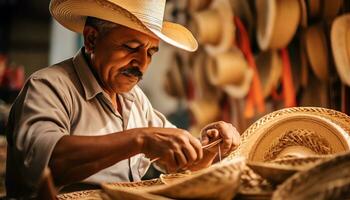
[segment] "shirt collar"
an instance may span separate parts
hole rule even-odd
[[[103,89],[102,88],[99,84],[87,63],[86,59],[84,55],[84,47],[82,47],[76,54],[73,58],[73,63],[75,70],[84,90],[86,100],[90,100],[100,93],[104,93]],[[130,92],[119,94],[120,95],[124,98],[125,98],[131,101],[134,101],[135,97],[134,91],[134,87]]]

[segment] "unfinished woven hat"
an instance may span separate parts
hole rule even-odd
[[[342,82],[349,86],[350,86],[350,14],[346,14],[336,18],[333,23],[332,25],[331,32],[331,40],[332,50],[336,66],[337,71]]]
[[[260,49],[264,50],[271,49],[278,49],[286,47],[289,43],[295,34],[300,20],[301,14],[299,0],[256,0],[256,6],[258,22],[257,27],[257,39]]]
[[[227,52],[219,54],[213,57],[208,57],[206,69],[206,72],[210,82],[214,85],[221,88],[230,96],[234,98],[244,98],[247,94],[250,88],[251,83],[253,76],[253,72],[251,68],[249,68],[248,64],[243,55],[238,49],[233,49]]]
[[[236,193],[239,185],[240,176],[241,170],[244,164],[244,158],[237,158],[234,160],[213,165],[210,167],[196,172],[191,175],[182,177],[177,180],[173,180],[167,184],[159,185],[155,185],[147,187],[140,187],[134,188],[130,187],[126,187],[120,184],[102,184],[103,189],[109,193],[118,193],[122,190],[127,190],[132,193],[142,195],[142,193],[154,194],[165,197],[177,199],[232,199]]]
[[[297,107],[278,110],[263,117],[249,127],[243,134],[241,138],[241,145],[230,155],[226,159],[239,155],[244,156],[250,161],[261,161],[265,162],[274,160],[286,156],[305,157],[309,156],[333,154],[339,152],[348,151],[350,146],[350,124],[349,126],[350,119],[348,115],[330,109],[309,107]]]
[[[149,35],[157,37],[173,46],[189,51],[194,51],[197,49],[198,45],[196,40],[191,33],[191,32],[181,25],[174,23],[163,21],[163,17],[165,8],[166,0],[149,1],[145,0],[134,0],[130,1],[122,0],[51,0],[50,5],[50,11],[53,17],[62,25],[72,31],[82,33],[87,16],[95,17],[101,19],[125,26]]]
[[[187,7],[190,12],[192,12],[202,10],[209,7],[209,6],[213,0],[187,0]]]
[[[276,200],[285,199],[283,200],[306,199],[314,200],[323,199],[348,199],[350,195],[349,196],[350,184],[350,169],[349,171],[350,163],[350,153],[346,152],[339,155],[337,155],[333,158],[326,161],[320,163],[314,167],[308,170],[300,172],[295,174],[280,185],[278,187],[274,193],[273,192],[272,200]]]
[[[256,65],[258,70],[259,76],[260,78],[261,76],[261,81],[263,90],[263,94],[266,99],[270,94],[271,94],[274,89],[277,89],[282,73],[282,62],[280,57],[277,51],[273,50],[269,50],[271,51],[262,52],[257,56],[256,61]]]
[[[307,170],[319,163],[331,158],[331,156],[326,155],[326,156],[323,155],[319,156],[315,156],[299,158],[300,157],[285,157],[274,160],[270,162],[266,162],[248,161],[247,164],[253,171],[270,182],[274,184],[279,184],[283,182],[288,178],[297,172]]]
[[[205,48],[210,55],[221,53],[226,51],[233,45],[235,32],[235,27],[233,21],[233,13],[230,4],[229,0],[214,0],[208,9],[198,12],[192,13],[190,24],[190,28],[198,40],[201,44],[205,45]]]
[[[73,192],[57,195],[57,199],[60,200],[98,200],[103,199],[103,196],[107,194],[105,194],[100,190],[85,190],[83,191]]]
[[[320,80],[324,81],[328,80],[329,75],[328,68],[329,64],[328,51],[328,47],[326,37],[323,26],[322,24],[318,24],[310,27],[306,30],[305,40],[306,44],[306,50],[308,58],[309,61],[312,69],[315,74]]]

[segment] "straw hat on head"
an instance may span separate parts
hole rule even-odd
[[[239,155],[245,156],[248,160],[255,161],[261,161],[265,162],[288,156],[301,157],[332,154],[339,152],[348,151],[350,146],[350,117],[343,113],[330,109],[311,107],[297,107],[279,110],[271,113],[263,117],[250,126],[242,135],[241,144],[227,159]]]
[[[277,51],[270,50],[272,51],[262,52],[258,55],[256,59],[256,63],[259,75],[261,77],[261,81],[263,89],[263,94],[265,98],[269,96],[274,89],[277,89],[282,73],[282,62],[280,57]]]
[[[336,68],[340,77],[341,81],[347,85],[350,86],[350,14],[346,14],[336,18],[332,25],[331,32],[331,40],[332,50],[336,66]]]
[[[329,61],[328,54],[328,47],[325,33],[322,24],[317,24],[319,25],[314,25],[310,27],[306,30],[305,36],[306,48],[307,55],[312,69],[315,74],[320,80],[324,81],[328,80],[329,75],[328,70]]]
[[[297,29],[301,15],[300,6],[299,0],[256,0],[256,5],[258,22],[257,33],[257,38],[259,46],[262,50],[273,49],[277,49],[281,48],[286,47],[291,40],[295,33]]]
[[[232,97],[237,98],[241,98],[245,97],[249,90],[253,75],[253,71],[249,67],[242,53],[238,49],[234,49],[224,53],[219,54],[214,57],[208,57],[206,69],[207,75],[211,83],[216,86],[222,88],[226,92]]]
[[[234,41],[235,27],[233,21],[233,13],[230,4],[229,0],[214,0],[208,9],[199,12],[193,13],[191,19],[190,23],[190,27],[192,31],[200,43],[205,45],[206,50],[212,55],[221,53],[226,51],[232,46]]]
[[[50,5],[50,11],[53,17],[63,26],[75,32],[82,33],[85,23],[86,17],[89,16],[101,19],[125,26],[149,35],[155,36],[168,43],[179,48],[189,51],[195,51],[198,46],[197,42],[189,30],[179,24],[163,21],[163,17],[164,13],[166,0],[134,0],[130,1],[126,0],[51,0]]]

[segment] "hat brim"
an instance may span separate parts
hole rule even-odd
[[[331,30],[331,39],[332,51],[338,73],[342,82],[349,86],[350,86],[350,51],[349,53],[350,47],[350,14],[346,15],[344,15],[337,18],[335,20],[333,23]]]
[[[330,109],[314,107],[293,107],[279,110],[266,115],[257,121],[253,124],[242,134],[241,138],[241,145],[233,152],[226,159],[231,159],[237,156],[241,156],[250,157],[250,160],[263,160],[260,158],[255,158],[251,152],[256,151],[253,147],[257,142],[258,138],[262,135],[267,132],[267,129],[271,129],[271,125],[278,126],[277,122],[283,118],[286,120],[291,117],[298,117],[302,115],[313,115],[308,119],[313,119],[316,117],[320,117],[326,119],[324,120],[316,118],[317,121],[322,121],[321,124],[330,124],[331,130],[338,129],[341,127],[341,131],[337,131],[338,141],[345,142],[342,148],[349,145],[350,137],[349,139],[350,127],[350,117],[343,113]],[[300,126],[291,125],[294,127],[303,128]],[[264,154],[260,152],[260,155]],[[335,148],[336,150],[339,146]],[[333,143],[330,144],[333,146]],[[314,126],[318,126],[317,124]],[[271,143],[271,141],[268,142]]]
[[[61,2],[57,0],[53,0],[50,4],[50,11],[52,16],[63,26],[70,30],[78,33],[82,33],[85,25],[86,17],[89,16],[94,17],[122,25],[149,35],[158,37],[160,39],[171,45],[187,51],[195,51],[198,47],[198,43],[189,30],[183,26],[179,24],[163,21],[162,30],[158,30],[150,25],[151,24],[144,23],[131,13],[125,9],[119,6],[106,1],[101,6],[101,2],[81,0],[73,1],[67,1]]]

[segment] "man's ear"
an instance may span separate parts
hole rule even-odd
[[[97,29],[91,26],[85,26],[83,31],[84,39],[84,43],[85,49],[87,53],[93,53],[95,48],[96,43],[97,41],[98,33]]]

